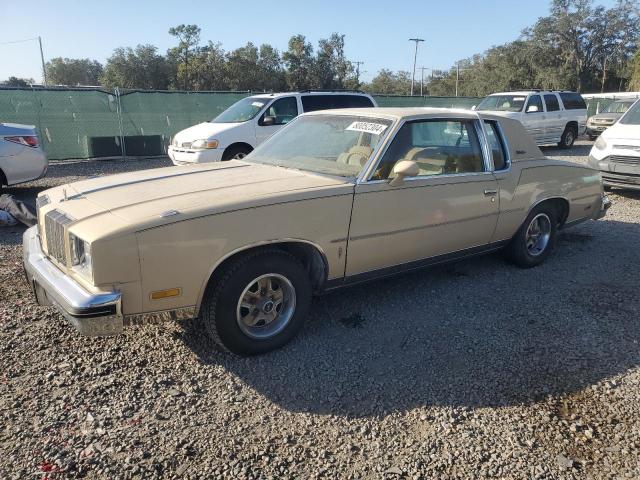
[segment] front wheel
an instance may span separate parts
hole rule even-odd
[[[529,268],[537,266],[543,263],[551,253],[556,241],[557,229],[557,216],[555,210],[549,206],[542,206],[535,209],[530,213],[525,221],[507,247],[505,252],[509,261],[522,268]]]
[[[224,152],[222,157],[222,161],[226,161],[234,159],[238,160],[243,158],[247,156],[251,151],[250,147],[239,145],[238,146],[234,146],[227,148]]]
[[[568,125],[565,129],[558,144],[559,148],[567,149],[572,147],[577,137],[577,132],[575,127]]]
[[[281,347],[290,341],[301,329],[310,304],[312,288],[306,271],[298,259],[289,253],[279,250],[272,249],[259,251],[240,257],[228,266],[215,284],[208,287],[204,298],[200,317],[209,336],[222,348],[235,354],[243,356],[262,354]]]

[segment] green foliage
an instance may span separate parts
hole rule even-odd
[[[629,84],[630,74],[627,65],[633,51],[637,48],[640,31],[640,21],[638,17],[638,5],[636,0],[619,0],[615,6],[609,9],[600,6],[594,7],[591,0],[553,0],[550,15],[539,19],[533,26],[524,30],[520,39],[513,42],[491,48],[484,54],[460,62],[459,95],[484,95],[498,91],[535,88],[576,90],[582,92],[621,90]],[[453,70],[429,83],[428,90],[431,95],[454,95],[457,69]]]
[[[640,49],[638,49],[635,54],[632,61],[630,62],[629,69],[630,82],[629,83],[629,91],[640,91]]]
[[[362,85],[364,90],[373,93],[393,95],[409,95],[411,86],[411,76],[410,72],[404,71],[393,72],[387,69],[381,69],[369,84]]]
[[[127,48],[117,48],[107,61],[101,81],[103,86],[109,88],[119,87],[124,88],[159,89],[168,89],[170,74],[172,67],[163,56],[157,53],[157,47],[150,45],[138,45],[135,49]]]
[[[101,64],[95,60],[88,59],[73,59],[57,57],[46,63],[47,80],[49,84],[70,86],[87,85],[94,86],[99,84],[99,79],[103,72],[103,68]]]
[[[28,87],[36,82],[31,78],[28,79],[24,78],[19,78],[14,76],[10,76],[7,80],[0,82],[0,86],[11,87]]]

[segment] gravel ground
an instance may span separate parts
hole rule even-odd
[[[613,205],[606,219],[581,225],[561,234],[557,250],[543,266],[526,271],[509,266],[496,254],[378,282],[315,298],[305,331],[288,347],[258,358],[240,359],[209,349],[192,322],[133,327],[117,338],[80,338],[54,309],[35,305],[21,272],[21,228],[4,228],[0,233],[0,363],[5,368],[0,379],[0,478],[367,478],[640,478],[640,298],[637,292],[640,257],[640,194],[613,192]],[[40,189],[86,176],[168,164],[164,159],[146,163],[96,162],[54,166],[46,178],[12,191],[27,198]],[[546,155],[583,162],[591,144],[582,141],[569,153],[547,148]]]

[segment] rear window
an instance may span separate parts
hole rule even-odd
[[[321,110],[344,108],[360,108],[373,107],[374,105],[368,97],[361,95],[309,95],[305,96],[302,96],[302,101],[304,112],[309,112]]]
[[[564,105],[565,109],[569,110],[576,109],[586,109],[587,107],[585,102],[581,95],[577,93],[564,92],[559,94],[562,101]]]

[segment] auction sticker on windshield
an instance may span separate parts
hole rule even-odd
[[[366,133],[370,133],[374,134],[379,135],[387,128],[387,125],[369,122],[355,121],[346,128],[346,130],[357,131]]]

